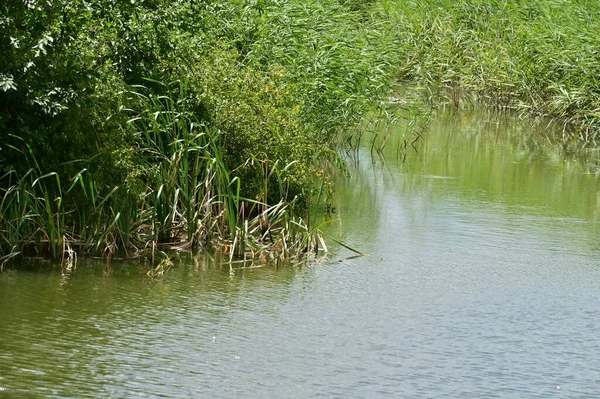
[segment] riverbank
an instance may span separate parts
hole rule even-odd
[[[368,2],[329,0],[306,3],[298,0],[243,2],[184,2],[120,3],[72,0],[41,5],[14,2],[0,7],[2,26],[8,34],[0,41],[0,128],[6,135],[0,153],[0,264],[30,257],[50,257],[69,266],[81,255],[148,259],[154,264],[169,249],[221,248],[230,258],[263,259],[279,262],[324,248],[313,209],[328,201],[333,192],[327,168],[342,164],[338,152],[342,142],[357,146],[361,136],[353,130],[367,114],[394,121],[398,117],[388,109],[394,82],[409,82],[427,103],[448,101],[458,108],[473,101],[554,118],[569,126],[568,137],[594,143],[600,120],[600,70],[596,61],[600,40],[596,38],[600,9],[598,4],[541,0],[521,4],[500,2],[430,0],[425,2],[380,0]],[[426,130],[427,118],[420,118],[414,137],[404,143],[406,149]],[[390,136],[386,133],[377,148],[380,152]]]
[[[338,161],[335,146],[345,128],[356,123],[378,98],[385,98],[393,70],[391,36],[361,7],[328,0],[310,3],[291,1],[173,3],[169,1],[122,3],[70,1],[40,6],[15,2],[1,6],[3,26],[8,33],[0,42],[0,128],[7,133],[0,154],[0,263],[29,256],[49,256],[68,264],[79,254],[154,258],[161,249],[220,246],[233,256],[262,256],[265,249],[290,256],[321,248],[317,227],[306,216],[306,209],[330,192],[323,166]]]

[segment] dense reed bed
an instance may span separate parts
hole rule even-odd
[[[600,37],[597,33],[600,28],[600,6],[598,2],[575,0],[490,1],[474,0],[436,0],[411,1],[383,1],[382,8],[391,20],[402,44],[398,48],[402,61],[399,65],[398,78],[422,86],[434,102],[444,99],[458,106],[475,101],[495,106],[515,108],[529,114],[550,116],[571,125],[571,134],[578,139],[593,141],[597,135],[600,111]]]

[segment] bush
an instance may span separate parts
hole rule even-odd
[[[283,0],[227,1],[159,0],[123,1],[103,0],[21,0],[0,4],[0,28],[7,33],[0,38],[0,129],[4,138],[0,154],[0,191],[5,198],[25,193],[33,195],[30,202],[5,201],[4,206],[10,205],[12,218],[0,221],[0,233],[7,237],[0,246],[3,253],[25,248],[33,241],[49,241],[55,253],[68,235],[98,247],[111,236],[125,248],[130,244],[130,233],[141,226],[157,226],[155,241],[168,241],[176,235],[164,218],[168,215],[173,226],[184,220],[189,226],[191,214],[180,196],[186,179],[211,180],[216,169],[197,176],[191,173],[198,161],[181,162],[178,155],[190,152],[180,148],[183,139],[189,148],[204,148],[206,135],[192,135],[196,143],[180,137],[180,130],[200,126],[214,138],[208,141],[216,146],[207,157],[216,161],[224,178],[220,191],[232,189],[226,196],[222,193],[215,198],[235,200],[227,206],[228,229],[220,229],[227,234],[236,234],[232,222],[242,198],[269,206],[287,201],[298,205],[309,201],[314,176],[321,174],[322,164],[337,158],[335,148],[347,128],[361,119],[377,100],[386,98],[396,58],[392,50],[397,40],[386,23],[366,5],[357,8],[356,2]],[[180,179],[166,191],[167,175],[181,169]],[[160,146],[143,138],[156,133],[165,140]],[[161,115],[181,115],[168,122],[154,126]],[[24,214],[26,226],[12,224]],[[49,216],[40,220],[40,209]]]

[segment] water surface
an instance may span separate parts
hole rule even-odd
[[[340,180],[336,215],[342,220],[331,233],[370,256],[343,261],[352,253],[336,248],[330,262],[312,266],[230,270],[207,259],[183,260],[160,281],[150,280],[135,265],[115,265],[111,268],[81,263],[76,272],[8,271],[0,274],[0,397],[57,398],[136,397],[304,398],[308,397],[501,398],[596,397],[600,388],[600,305],[599,187],[597,150],[583,150],[555,138],[553,128],[504,116],[476,112],[438,115],[417,150],[399,156],[391,140],[383,163],[363,151],[350,179]]]

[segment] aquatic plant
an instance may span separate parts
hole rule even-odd
[[[127,124],[132,141],[131,149],[121,161],[126,178],[122,185],[101,188],[86,168],[65,182],[57,172],[43,174],[29,145],[21,154],[37,167],[21,175],[13,169],[2,178],[8,182],[7,188],[1,187],[2,199],[0,203],[0,247],[2,251],[1,264],[19,255],[29,258],[48,255],[61,260],[66,268],[75,267],[76,253],[99,254],[109,259],[124,253],[125,257],[149,259],[153,265],[157,254],[166,250],[204,248],[223,248],[230,258],[280,262],[325,247],[318,228],[309,229],[298,213],[299,196],[289,197],[289,189],[294,170],[293,163],[280,167],[278,161],[272,162],[265,155],[249,159],[232,171],[225,166],[222,133],[197,120],[193,112],[187,109],[186,85],[180,81],[165,85],[170,95],[155,96],[147,87],[135,86],[129,92],[139,109],[123,110],[132,115]],[[240,196],[241,178],[233,174],[244,168],[255,168],[256,164],[263,173],[262,187],[257,200]],[[276,190],[279,203],[268,205],[271,189]],[[152,275],[161,273],[162,267]]]
[[[595,2],[581,1],[537,0],[525,2],[466,0],[457,1],[439,0],[391,2],[385,0],[380,2],[381,12],[389,17],[400,42],[397,49],[403,61],[398,64],[397,79],[419,84],[431,102],[445,101],[457,107],[476,102],[503,108],[515,108],[524,113],[552,117],[572,125],[571,134],[578,139],[592,141],[597,131],[600,99],[598,50],[600,43],[597,33],[600,26],[600,6]]]

